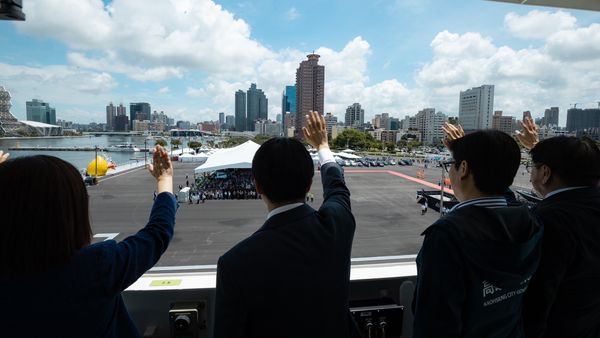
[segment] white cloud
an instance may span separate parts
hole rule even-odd
[[[16,26],[21,32],[32,35],[57,39],[76,49],[103,52],[107,56],[94,61],[106,66],[105,71],[123,72],[135,79],[152,81],[157,78],[181,76],[182,69],[192,69],[210,73],[228,74],[233,77],[242,74],[250,74],[258,61],[272,54],[268,49],[250,38],[250,28],[243,20],[234,18],[233,14],[211,1],[183,0],[179,1],[155,0],[150,7],[145,0],[114,0],[109,7],[104,7],[101,0],[67,0],[58,5],[55,0],[39,0],[27,2],[28,21]],[[132,67],[142,69],[142,73],[128,72]],[[80,52],[79,61],[89,58]],[[93,62],[87,61],[94,70]]]
[[[416,80],[419,87],[428,94],[428,98],[442,109],[454,112],[458,111],[458,97],[459,91],[484,84],[492,84],[496,86],[495,109],[502,110],[510,115],[520,116],[522,111],[529,110],[539,117],[548,106],[561,106],[561,121],[566,120],[566,110],[573,99],[593,103],[600,83],[600,68],[597,63],[600,58],[600,25],[593,24],[588,27],[579,28],[568,25],[561,31],[554,30],[546,36],[546,44],[536,48],[515,49],[508,46],[495,46],[490,39],[475,33],[455,34],[444,31],[439,33],[431,43],[434,54],[432,60],[424,65],[417,73]],[[524,21],[538,19],[534,14],[520,18]],[[522,22],[522,26],[527,26],[527,22]],[[560,15],[571,16],[564,13]]]
[[[453,58],[461,57],[462,58],[471,58],[471,59],[490,56],[496,52],[496,48],[493,44],[491,38],[484,38],[479,33],[469,32],[461,35],[449,32],[445,30],[437,34],[430,45],[432,47],[435,57],[440,58],[446,57]]]
[[[504,23],[505,28],[512,34],[517,37],[527,39],[545,39],[553,34],[561,31],[574,29],[576,25],[577,19],[569,13],[562,11],[553,12],[534,10],[523,16],[514,13],[510,13],[505,16]]]
[[[64,119],[72,119],[80,121],[87,121],[90,117],[90,112],[78,113],[82,110],[70,109],[71,113],[66,113],[60,109],[65,106],[78,106],[97,105],[98,111],[102,111],[102,107],[110,100],[110,91],[117,87],[117,83],[111,75],[105,72],[93,72],[66,66],[58,65],[39,67],[18,66],[0,63],[0,82],[10,90],[12,95],[13,108],[12,112],[20,119],[25,119],[25,102],[34,98],[39,98],[51,103],[57,110],[57,117]]]
[[[596,61],[596,66],[600,68],[600,24],[594,23],[588,27],[584,27],[557,32],[548,38],[546,47],[549,54],[558,59],[566,61]]]
[[[286,13],[286,17],[289,21],[293,21],[299,17],[301,15],[295,7],[291,7]]]
[[[115,73],[120,73],[128,75],[131,78],[138,81],[147,82],[145,81],[158,82],[172,78],[182,78],[184,71],[181,67],[169,67],[161,66],[146,68],[126,64],[114,53],[106,53],[106,57],[94,59],[86,57],[83,53],[71,52],[67,54],[67,58],[70,64],[76,67],[100,71],[104,71],[108,70]]]
[[[27,1],[28,21],[16,25],[22,33],[60,40],[72,48],[67,54],[68,66],[25,67],[0,64],[0,80],[19,95],[18,100],[30,99],[22,93],[44,93],[43,98],[71,105],[96,106],[100,112],[107,102],[116,99],[110,93],[117,85],[113,74],[123,74],[134,80],[135,92],[124,100],[148,100],[162,107],[175,118],[196,121],[215,119],[218,111],[233,113],[235,90],[248,90],[250,83],[256,83],[267,94],[271,118],[280,112],[281,93],[286,85],[295,84],[295,71],[308,52],[295,49],[271,50],[252,38],[249,25],[210,0],[155,0],[150,7],[144,0],[115,0],[106,8],[101,0],[65,0],[59,7],[54,0]],[[457,112],[459,91],[483,84],[496,84],[495,108],[517,115],[524,110],[541,113],[546,106],[567,105],[575,100],[581,102],[596,102],[600,79],[600,23],[578,28],[576,18],[565,11],[545,12],[536,10],[521,16],[510,12],[504,19],[505,29],[512,34],[525,39],[542,39],[539,45],[520,49],[495,44],[493,39],[475,32],[457,33],[446,30],[439,32],[430,43],[432,57],[415,70],[414,86],[399,82],[394,76],[373,83],[369,75],[369,58],[373,52],[368,41],[358,35],[338,51],[325,45],[314,51],[322,56],[319,63],[326,66],[325,109],[342,118],[346,107],[354,102],[361,102],[368,117],[385,112],[395,115],[413,114],[424,107],[433,107],[445,112]],[[195,83],[186,82],[185,97],[176,97],[178,93],[163,85],[145,92],[137,89],[140,82],[159,82],[173,78],[186,80],[197,79]],[[395,6],[408,8],[417,5],[418,1],[396,1]],[[288,13],[288,18],[297,18],[297,11],[292,7]]]

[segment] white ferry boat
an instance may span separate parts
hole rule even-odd
[[[111,152],[139,152],[140,150],[141,149],[132,144],[120,144],[116,145],[110,146],[106,148],[106,151]]]

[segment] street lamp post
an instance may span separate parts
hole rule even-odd
[[[440,215],[443,215],[444,201],[444,191],[445,169],[443,164],[441,167],[442,171],[440,189],[441,193],[440,200]]]
[[[95,171],[94,180],[97,180],[98,172],[98,145],[95,145]]]
[[[147,165],[147,138],[144,138],[144,152],[145,168]]]

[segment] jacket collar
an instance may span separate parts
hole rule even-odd
[[[600,189],[596,187],[591,186],[589,187],[584,187],[562,191],[558,193],[553,194],[545,198],[537,204],[544,204],[558,200],[566,199],[581,198],[587,198],[596,196],[600,197]]]
[[[311,214],[317,211],[307,204],[302,205],[292,209],[272,216],[264,223],[262,227],[256,231],[259,232],[277,228],[277,227],[294,222]]]

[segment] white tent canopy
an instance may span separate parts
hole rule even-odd
[[[334,153],[334,155],[345,159],[359,159],[362,157],[353,154],[342,152],[340,153]]]
[[[351,149],[350,150],[349,148],[344,150],[341,152],[350,153],[355,153],[355,151]]]
[[[208,156],[209,155],[203,154],[194,155],[190,154],[184,154],[178,157],[180,162],[188,163],[190,162],[203,163],[207,160]]]
[[[260,146],[252,141],[248,141],[240,145],[229,149],[225,149],[210,156],[205,163],[194,169],[195,174],[226,169],[248,169],[252,167],[252,161],[255,154]]]

